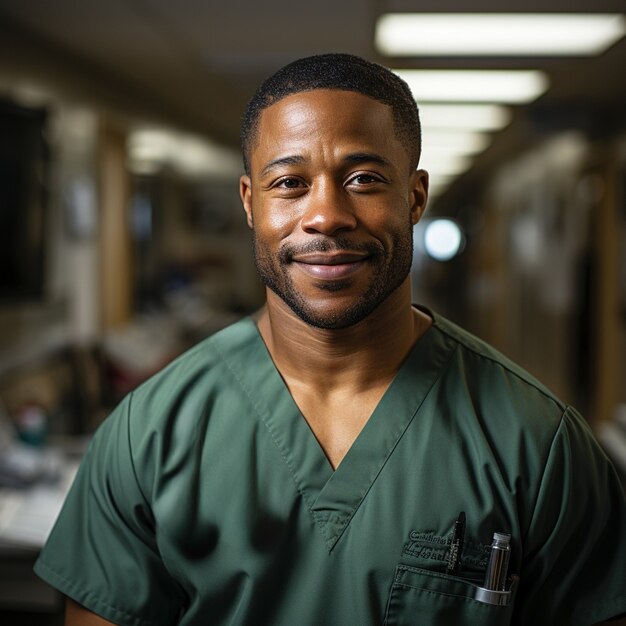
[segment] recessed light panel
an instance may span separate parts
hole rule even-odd
[[[479,104],[441,104],[428,103],[418,105],[422,129],[431,129],[491,131],[498,130],[506,126],[511,121],[511,113],[509,109],[501,105]]]
[[[426,132],[422,131],[422,139],[424,148],[437,149],[450,151],[454,151],[460,154],[474,154],[482,151],[488,146],[490,139],[487,134],[470,131],[459,131],[427,129]]]
[[[621,14],[582,13],[578,14],[552,13],[539,14],[523,13],[451,13],[445,14],[429,13],[401,14],[385,14],[379,18],[376,30],[376,44],[379,51],[389,56],[588,56],[600,54],[626,34],[626,17]]]
[[[546,91],[549,83],[546,74],[537,70],[394,70],[396,74],[407,82],[417,102],[471,102],[494,103],[525,103],[533,101]]]

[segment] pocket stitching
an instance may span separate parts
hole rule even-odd
[[[487,604],[479,601],[471,597],[447,592],[433,590],[422,587],[414,586],[400,582],[395,582],[390,593],[393,594],[394,588],[404,587],[408,589],[414,589],[424,593],[438,597],[442,596],[467,603],[469,603],[473,606],[476,606],[479,610],[490,611],[494,611],[498,609],[505,609],[509,607],[491,604]]]
[[[429,577],[436,578],[441,580],[460,583],[466,585],[471,589],[476,589],[478,586],[471,582],[461,578],[410,566],[399,564],[390,593],[392,595],[395,587],[404,587],[408,589],[414,589],[435,596],[442,596],[471,603],[474,606],[478,606],[483,610],[491,610],[497,608],[509,608],[507,607],[488,604],[478,601],[472,596],[431,589],[421,586],[413,585],[401,579],[398,581],[398,573],[402,571],[425,575]]]

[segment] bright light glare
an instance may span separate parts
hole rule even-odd
[[[519,13],[494,14],[480,13],[418,13],[414,14],[386,14],[379,18],[376,30],[376,45],[382,53],[390,56],[415,55],[460,56],[504,55],[543,56],[550,55],[563,56],[598,55],[626,34],[626,18],[620,14],[594,14],[590,13],[572,14],[547,13],[543,14]]]
[[[549,85],[547,77],[543,72],[535,70],[394,70],[394,72],[407,82],[415,98],[419,102],[429,101],[501,103],[525,103],[533,101],[546,91]]]
[[[510,122],[511,116],[510,110],[504,106],[488,104],[427,104],[419,105],[419,111],[422,129],[426,131],[431,128],[448,129],[464,129],[482,131],[494,131],[503,128]]]
[[[473,132],[449,131],[433,130],[429,129],[427,132],[423,133],[423,148],[426,150],[446,150],[455,152],[461,154],[474,154],[482,151],[489,145],[489,136],[483,133]]]
[[[135,130],[130,134],[128,142],[128,154],[130,166],[133,171],[149,173],[157,171],[162,165],[170,165],[185,174],[192,176],[214,175],[227,176],[238,174],[240,168],[238,155],[233,151],[210,142],[201,137],[184,134],[164,129],[151,129],[145,128]]]
[[[427,254],[434,259],[441,261],[446,261],[451,259],[458,254],[463,243],[463,235],[458,225],[455,221],[448,219],[434,219],[426,227],[424,234],[424,243]]]
[[[429,192],[432,187],[442,188],[448,186],[454,178],[454,176],[441,174],[438,172],[429,172]]]
[[[471,164],[471,158],[467,155],[448,153],[441,151],[423,151],[420,158],[419,167],[425,169],[430,172],[444,176],[457,176],[468,170]]]
[[[482,134],[474,133],[434,133],[424,138],[419,167],[428,170],[430,177],[430,186],[431,196],[437,195],[443,188],[448,186],[452,178],[459,175],[468,170],[472,163],[472,156],[485,149],[489,142],[488,137]]]

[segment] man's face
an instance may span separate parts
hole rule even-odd
[[[346,328],[365,318],[394,291],[407,282],[412,260],[412,231],[422,212],[426,201],[427,173],[412,170],[407,152],[395,135],[392,112],[387,105],[355,92],[321,89],[290,95],[264,110],[261,116],[255,145],[251,147],[250,176],[242,176],[240,190],[249,225],[253,228],[256,265],[262,280],[276,294],[305,322],[318,328]]]

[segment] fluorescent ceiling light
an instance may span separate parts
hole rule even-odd
[[[129,136],[128,145],[128,158],[131,169],[137,172],[154,172],[163,166],[168,165],[189,176],[217,175],[222,176],[234,176],[240,171],[239,156],[235,152],[197,136],[180,133],[168,129],[152,128],[135,129]]]
[[[384,54],[392,56],[432,55],[437,56],[472,56],[495,55],[518,56],[575,56],[600,54],[626,34],[626,18],[621,14],[581,13],[577,14],[555,13],[493,13],[422,13],[400,14],[385,14],[378,19],[375,38],[378,49]]]
[[[437,172],[429,172],[429,191],[434,187],[441,188],[449,185],[456,176],[452,175],[444,175]]]
[[[425,145],[422,150],[421,155],[420,162],[437,164],[442,162],[455,161],[461,158],[472,156],[474,153],[448,147],[434,146]]]
[[[545,73],[535,70],[411,70],[393,70],[397,75],[407,82],[415,98],[419,102],[431,101],[502,103],[525,103],[533,101],[548,89],[548,80]]]
[[[482,151],[489,145],[490,136],[484,133],[462,130],[427,129],[423,134],[423,145],[419,165],[429,171],[429,194],[431,199],[441,194],[449,185],[454,177],[466,171],[471,165],[471,156]]]
[[[443,150],[452,151],[462,154],[473,154],[483,151],[488,145],[490,141],[489,137],[483,133],[463,131],[435,130],[429,129],[426,133],[422,133],[423,146],[425,150]]]
[[[433,175],[450,176],[456,176],[466,171],[471,166],[471,160],[468,155],[456,154],[440,154],[424,151],[420,158],[419,167],[426,169],[430,173],[432,170]]]
[[[492,131],[500,129],[507,125],[512,117],[509,109],[500,105],[478,104],[420,104],[419,111],[422,129],[436,128],[443,129],[464,129],[482,131]]]

